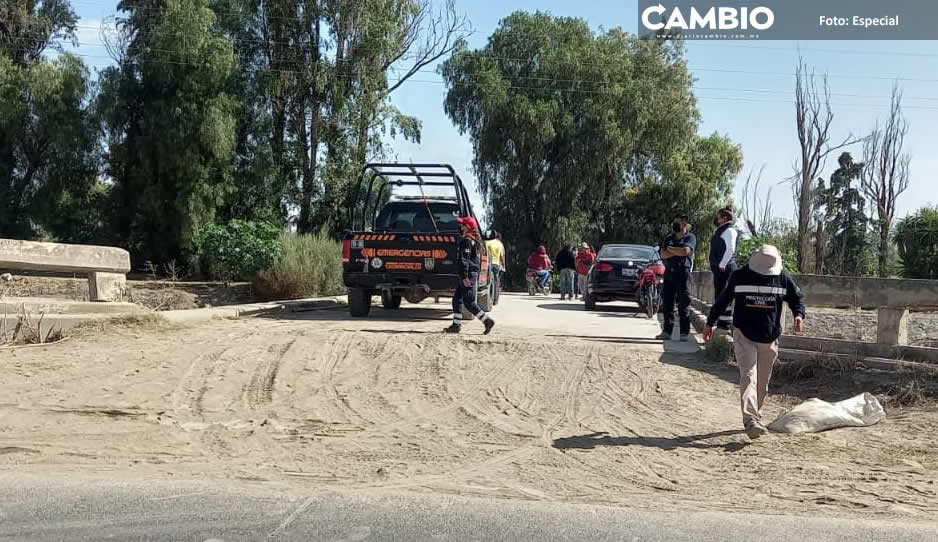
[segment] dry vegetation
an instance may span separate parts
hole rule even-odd
[[[144,313],[125,315],[110,318],[93,320],[82,323],[68,330],[68,335],[82,337],[99,335],[111,331],[122,331],[127,330],[150,331],[172,329],[173,325],[157,312],[148,312]]]
[[[157,311],[191,309],[214,306],[221,306],[254,302],[255,298],[252,285],[247,283],[190,282],[165,278],[154,278],[148,275],[137,280],[128,280],[124,300]],[[15,297],[54,298],[75,301],[88,301],[88,283],[85,277],[15,276],[11,280],[0,282],[0,298]]]
[[[35,320],[24,310],[15,317],[15,321],[7,314],[0,315],[0,346],[7,348],[11,347],[40,344],[48,344],[60,341],[65,338],[62,331],[54,326],[43,326],[44,315],[40,314]]]

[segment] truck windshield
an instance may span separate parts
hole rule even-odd
[[[434,227],[434,220],[439,231],[451,232],[460,230],[456,221],[458,214],[458,204],[450,202],[397,201],[387,203],[378,216],[375,227],[377,231],[432,233],[436,231]],[[429,216],[432,211],[433,217]]]

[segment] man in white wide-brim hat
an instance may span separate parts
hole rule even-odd
[[[734,339],[734,350],[740,374],[740,390],[743,421],[747,435],[753,440],[769,432],[760,419],[774,363],[778,355],[778,340],[782,332],[781,320],[784,302],[794,314],[794,331],[800,333],[805,316],[805,306],[802,292],[788,274],[784,271],[781,257],[777,248],[771,245],[761,245],[750,258],[748,264],[732,274],[726,287],[716,300],[709,314],[703,336],[706,342],[713,337],[713,326],[732,300],[735,302],[733,315]]]

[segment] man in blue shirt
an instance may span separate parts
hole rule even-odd
[[[697,241],[695,236],[689,232],[688,216],[680,213],[675,215],[672,224],[673,234],[666,237],[660,244],[659,253],[666,267],[662,292],[662,309],[664,314],[663,331],[657,338],[663,340],[672,340],[674,324],[674,305],[677,300],[681,342],[688,342],[690,333],[690,316],[689,312],[690,300],[689,280],[693,267],[693,259]]]

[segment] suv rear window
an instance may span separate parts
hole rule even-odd
[[[431,233],[435,232],[434,220],[439,231],[459,231],[457,219],[459,209],[457,203],[441,202],[432,202],[428,203],[416,201],[398,201],[387,203],[378,216],[375,227],[376,231],[408,232]]]
[[[637,247],[615,246],[606,246],[600,250],[598,257],[602,259],[625,260],[650,260],[655,259],[655,250],[651,247]]]

